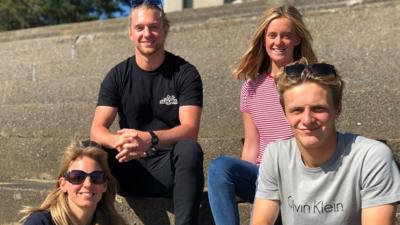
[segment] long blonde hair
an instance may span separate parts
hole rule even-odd
[[[312,37],[304,23],[300,13],[294,6],[286,6],[284,5],[266,10],[260,20],[259,24],[254,33],[249,47],[241,58],[236,68],[233,72],[234,77],[240,80],[253,79],[268,69],[271,63],[270,57],[268,55],[265,48],[265,33],[270,23],[277,18],[285,18],[289,19],[295,28],[296,35],[300,38],[301,42],[294,50],[294,60],[298,60],[303,57],[307,58],[309,62],[316,62],[317,58],[311,46]]]
[[[114,206],[114,202],[117,190],[117,184],[115,179],[112,175],[107,163],[107,153],[102,150],[98,145],[93,142],[87,141],[83,142],[77,141],[73,141],[64,151],[61,161],[58,175],[58,179],[64,176],[68,170],[72,161],[84,156],[88,157],[96,161],[104,172],[107,183],[107,189],[98,204],[95,213],[94,220],[92,224],[97,225],[105,225],[112,224],[125,225],[126,223],[122,217],[117,212]],[[31,213],[39,211],[48,210],[50,213],[53,220],[56,225],[77,225],[77,224],[68,205],[67,194],[61,190],[59,182],[57,182],[56,186],[47,196],[43,202],[39,207],[28,207],[20,211],[26,215],[19,221],[24,222]]]

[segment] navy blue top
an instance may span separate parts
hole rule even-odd
[[[25,225],[55,225],[55,224],[52,219],[50,212],[46,210],[43,211],[35,212],[29,215],[24,224]]]

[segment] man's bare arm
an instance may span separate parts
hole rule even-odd
[[[241,159],[250,162],[254,164],[256,163],[258,153],[259,145],[259,134],[257,128],[254,123],[252,118],[251,118],[250,114],[246,113],[243,113],[243,118],[244,138],[244,144],[242,150]]]
[[[199,131],[200,125],[201,114],[202,108],[198,106],[181,106],[179,109],[179,115],[180,125],[166,130],[159,130],[155,132],[159,139],[158,147],[160,148],[173,146],[177,141],[184,139],[188,139],[197,140]]]
[[[274,225],[275,222],[279,214],[280,201],[256,198],[253,205],[253,210],[251,222],[251,225]]]
[[[395,223],[395,216],[397,209],[397,205],[395,204],[386,204],[388,205],[384,205],[375,207],[367,208],[363,208],[361,213],[362,225],[394,225]]]
[[[115,119],[117,112],[117,108],[106,106],[97,106],[96,108],[94,117],[92,123],[90,133],[90,139],[109,148],[117,148],[119,144],[118,139],[118,135],[111,133],[109,129]]]

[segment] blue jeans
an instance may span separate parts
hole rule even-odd
[[[209,200],[214,220],[217,225],[239,225],[240,221],[237,202],[236,201],[236,196],[247,202],[253,202],[256,188],[256,182],[259,166],[237,158],[226,156],[222,156],[212,161],[208,171],[208,192]]]

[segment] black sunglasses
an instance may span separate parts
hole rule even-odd
[[[83,171],[79,170],[72,170],[68,172],[67,172],[64,178],[69,182],[76,185],[81,184],[85,181],[86,177],[88,176],[90,177],[90,181],[95,184],[104,184],[106,180],[104,171],[94,171],[90,173],[89,174]]]
[[[96,142],[89,140],[84,140],[82,141],[81,142],[81,143],[84,148],[91,147],[100,147],[100,145]]]
[[[138,6],[143,4],[147,4],[155,6],[161,10],[163,10],[163,0],[130,0],[131,9],[132,8],[134,8]]]
[[[306,69],[316,76],[325,76],[333,74],[336,76],[336,71],[333,65],[328,64],[324,63],[317,63],[315,64],[297,64],[286,66],[284,67],[284,71],[287,76],[290,77],[297,77],[301,76],[302,72]]]

